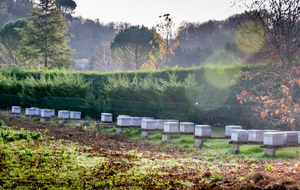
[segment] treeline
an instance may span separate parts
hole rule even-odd
[[[111,94],[112,86],[118,86],[123,85],[130,89],[134,89],[135,87],[150,82],[149,86],[157,84],[162,85],[165,81],[173,83],[175,88],[179,83],[181,84],[192,76],[194,87],[199,86],[206,86],[205,89],[211,91],[208,89],[218,89],[222,91],[231,87],[230,81],[238,71],[247,67],[242,65],[228,66],[222,66],[209,66],[195,67],[187,69],[181,68],[174,69],[170,68],[157,71],[126,71],[101,73],[97,72],[86,72],[62,70],[54,69],[50,70],[44,69],[24,69],[16,67],[9,70],[0,69],[1,79],[1,89],[0,93],[16,94],[20,94],[26,86],[31,87],[43,86],[42,82],[46,86],[53,86],[56,82],[58,87],[64,83],[70,83],[69,86],[84,86],[85,91],[92,91],[94,97],[102,99],[119,99],[143,101],[150,101],[147,99],[142,99],[141,96],[131,94],[127,96],[121,93]],[[31,97],[42,97],[47,95],[46,91],[41,89],[32,94],[24,93],[20,95],[28,95]],[[70,97],[74,96],[72,91],[69,95],[59,95],[51,94],[51,96],[55,96]],[[150,100],[153,101],[162,101],[171,102],[173,101],[167,99],[168,95],[163,99]],[[86,93],[76,93],[76,97],[85,98]],[[180,98],[173,102],[189,102],[181,98]],[[21,85],[24,82],[32,85]],[[14,86],[8,87],[12,84],[21,86]],[[194,98],[195,101],[201,102],[202,101]],[[204,92],[209,96],[210,92]],[[4,90],[8,88],[12,90]],[[7,86],[4,89],[3,86]],[[87,90],[86,87],[90,87]],[[185,84],[184,86],[189,86]]]

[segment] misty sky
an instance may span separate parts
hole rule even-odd
[[[74,16],[78,16],[80,15],[85,18],[98,19],[105,24],[112,21],[116,22],[118,21],[127,22],[133,25],[144,25],[150,27],[155,26],[160,21],[159,16],[168,13],[169,13],[178,27],[182,21],[195,22],[204,22],[210,20],[221,20],[225,19],[229,16],[234,14],[243,12],[243,10],[239,10],[235,7],[231,7],[231,0],[153,0],[149,1],[141,0],[74,0],[77,4]]]

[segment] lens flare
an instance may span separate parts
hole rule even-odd
[[[228,75],[225,71],[223,67],[220,66],[216,69],[206,69],[204,73],[205,78],[210,84],[216,88],[228,88],[230,86],[230,82],[232,77]]]
[[[209,107],[206,107],[207,110],[214,110],[219,108],[220,107],[225,105],[227,101],[231,94],[231,90],[230,89],[232,77],[227,71],[226,73],[224,67],[219,66],[218,68],[211,69],[209,68],[205,69],[204,74],[205,80],[213,86],[209,89],[207,89],[207,93],[209,94],[211,100],[214,100],[211,102],[207,102],[207,103]]]
[[[237,28],[235,34],[234,41],[237,47],[246,53],[253,53],[257,52],[261,49],[265,42],[265,31],[263,27],[260,23],[256,21],[251,20],[241,23]]]

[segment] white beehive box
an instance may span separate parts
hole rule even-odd
[[[41,109],[41,117],[44,118],[48,118],[52,117],[52,111],[47,109]]]
[[[66,110],[59,110],[58,113],[58,118],[63,119],[69,119],[70,117],[70,111]]]
[[[101,113],[101,121],[104,122],[112,122],[113,115],[110,113]]]
[[[25,115],[28,116],[34,116],[36,112],[36,109],[34,108],[26,108],[25,111]]]
[[[225,136],[226,136],[230,137],[231,135],[231,131],[237,129],[242,129],[242,127],[240,126],[232,125],[229,125],[225,126]]]
[[[120,126],[130,126],[131,117],[118,117],[117,120],[117,125]]]
[[[163,120],[157,119],[159,120],[154,120],[156,121],[156,125],[155,129],[158,130],[164,130],[164,126],[165,120]]]
[[[194,123],[190,122],[180,122],[180,133],[194,133],[195,129]]]
[[[147,119],[142,121],[142,126],[141,127],[142,129],[155,130],[156,128],[156,120],[151,119]]]
[[[298,144],[298,132],[296,131],[286,131],[282,132],[284,133],[284,144]]]
[[[141,126],[142,124],[142,118],[140,117],[131,117],[130,120],[131,118],[130,122],[130,126]]]
[[[15,114],[20,114],[21,112],[21,107],[19,106],[12,106],[12,108],[11,112]]]
[[[40,108],[35,107],[31,107],[29,108],[34,109],[35,114],[33,115],[36,115],[36,110]]]
[[[77,111],[71,111],[70,114],[70,118],[73,119],[80,120],[81,118],[81,112]]]
[[[264,145],[283,145],[284,143],[284,133],[280,132],[264,132]]]
[[[239,129],[235,129],[231,131],[231,141],[243,142],[247,142],[248,141],[248,137],[249,135],[248,130]]]
[[[40,108],[36,108],[36,114],[34,115],[41,116],[41,109]]]
[[[195,136],[201,136],[210,137],[211,135],[211,126],[209,125],[195,125]]]
[[[55,117],[55,109],[49,109],[47,110],[51,111],[51,117]]]
[[[249,134],[248,141],[253,142],[263,142],[263,135],[264,131],[262,130],[248,130]]]
[[[179,131],[179,126],[178,122],[165,122],[164,125],[164,132],[167,133],[178,133]]]
[[[300,131],[298,131],[298,144],[300,144]]]

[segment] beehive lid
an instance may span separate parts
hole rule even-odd
[[[211,126],[209,125],[195,125],[195,128],[199,129],[204,128],[211,128]]]
[[[268,137],[269,136],[282,136],[285,134],[281,132],[264,132],[264,136]]]
[[[248,133],[248,130],[238,129],[234,129],[230,132],[235,133]]]

